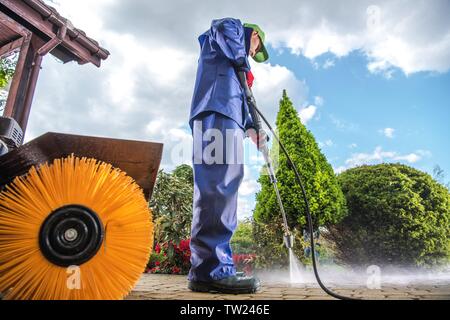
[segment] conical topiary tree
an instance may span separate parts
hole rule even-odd
[[[306,190],[315,227],[329,223],[335,223],[341,220],[346,214],[345,198],[340,188],[333,170],[325,157],[321,152],[312,134],[301,122],[298,114],[284,89],[276,122],[278,133],[281,140],[298,169]],[[288,166],[286,157],[279,148],[278,144],[274,142],[271,152],[273,155],[277,154],[277,172],[278,184],[290,227],[299,234],[306,226],[306,210],[300,187],[296,181],[294,173]],[[273,188],[269,178],[266,174],[262,174],[258,181],[261,185],[261,190],[256,197],[256,206],[254,212],[255,223],[260,225],[254,230],[261,230],[261,225],[265,225],[269,228],[274,225],[279,225],[281,215]],[[266,242],[264,246],[272,252],[278,248],[282,249],[282,239],[274,239],[276,247],[269,249]],[[264,242],[264,239],[259,239],[262,235],[255,234],[256,242]]]

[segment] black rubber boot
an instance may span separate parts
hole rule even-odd
[[[208,282],[196,281],[189,281],[188,286],[189,289],[196,292],[204,292],[219,293],[236,294],[255,293],[260,287],[260,280],[254,277],[240,276],[232,276],[219,280],[213,280]]]

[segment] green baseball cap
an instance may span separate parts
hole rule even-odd
[[[255,24],[246,23],[245,22],[244,27],[251,28],[258,33],[259,36],[261,41],[261,47],[259,51],[257,52],[253,58],[255,61],[259,63],[268,60],[269,56],[264,44],[265,40],[265,34],[259,26]]]

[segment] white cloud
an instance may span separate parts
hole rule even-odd
[[[264,113],[271,123],[275,123],[276,115],[279,109],[279,101],[281,97],[283,89],[286,89],[288,95],[294,106],[301,105],[305,102],[308,92],[308,88],[305,82],[296,78],[293,72],[284,66],[269,64],[271,63],[258,64],[251,61],[252,68],[255,78],[253,90],[258,105],[260,109]]]
[[[335,173],[335,174],[339,174],[343,172],[348,169],[346,166],[340,166],[336,168],[333,168]]]
[[[345,161],[347,168],[352,167],[359,166],[365,164],[372,164],[385,162],[392,161],[405,161],[409,163],[414,163],[420,160],[421,156],[415,153],[411,153],[406,155],[401,155],[396,152],[392,151],[383,151],[382,147],[378,146],[372,153],[359,153],[353,154],[350,158]]]
[[[369,58],[368,69],[372,72],[381,72],[388,77],[392,77],[392,67],[400,68],[406,75],[422,71],[445,72],[450,69],[450,20],[446,18],[450,9],[450,3],[445,0],[437,0],[432,2],[418,1],[411,6],[402,1],[374,0],[337,2],[320,1],[304,2],[294,7],[290,1],[277,1],[277,5],[279,14],[290,6],[289,18],[272,21],[267,28],[268,37],[275,47],[287,46],[295,54],[302,54],[309,58],[314,59],[322,54],[330,52],[339,57],[344,56],[354,50],[360,50]]]
[[[420,155],[421,156],[428,158],[432,157],[432,155],[431,151],[427,150],[419,149],[420,150],[416,150],[416,153]]]
[[[317,70],[321,69],[321,68],[325,70],[330,68],[334,66],[335,66],[335,60],[331,59],[328,59],[322,64],[317,61],[313,58],[311,59],[311,63],[314,69]]]
[[[330,59],[327,59],[323,65],[323,69],[328,69],[334,66],[335,66],[335,61]]]
[[[316,114],[317,108],[317,107],[313,105],[309,105],[308,107],[303,108],[298,112],[299,114],[300,119],[303,124],[307,124],[314,116]]]
[[[179,141],[189,139],[187,140],[192,140],[192,136],[185,131],[187,130],[184,130],[176,128],[173,128],[168,130],[168,133],[170,137],[173,141]]]
[[[398,161],[405,161],[409,163],[415,163],[421,159],[421,156],[418,155],[414,153],[412,153],[407,155],[403,155],[395,156],[393,159],[393,160]]]
[[[154,135],[162,131],[163,127],[163,121],[157,120],[152,120],[146,125],[145,130],[145,131],[149,136]]]
[[[345,161],[345,165],[334,168],[335,173],[338,174],[348,169],[359,166],[364,165],[371,165],[383,163],[396,162],[405,162],[409,164],[415,164],[421,160],[425,157],[431,157],[432,155],[430,151],[420,149],[408,154],[400,154],[394,151],[384,151],[381,146],[377,146],[372,153],[356,153],[352,154],[350,158]]]
[[[394,135],[395,129],[391,128],[385,128],[379,131],[379,132],[383,134],[385,137],[390,138],[394,138]]]
[[[353,143],[347,146],[351,149],[357,148],[355,147],[359,146],[355,143]]]
[[[241,220],[252,216],[253,211],[254,207],[254,202],[245,197],[240,197],[238,198],[237,215],[239,220]]]
[[[197,36],[209,27],[212,17],[199,14],[199,19],[178,19],[172,12],[183,12],[183,16],[193,10],[193,6],[183,3],[162,3],[156,7],[150,2],[135,0],[120,2],[113,0],[90,1],[86,0],[75,1],[59,0],[54,6],[76,26],[80,28],[110,51],[111,55],[99,69],[91,65],[80,66],[73,63],[62,65],[49,55],[44,61],[36,92],[27,133],[25,139],[28,141],[48,131],[160,142],[164,143],[163,166],[169,169],[188,160],[191,143],[187,139],[191,133],[187,125],[194,86],[199,50]],[[308,89],[304,81],[297,79],[293,72],[285,67],[268,63],[256,64],[250,58],[255,79],[254,92],[260,108],[274,125],[282,90],[286,89],[294,105],[302,105],[306,99]],[[182,162],[174,164],[174,158]]]
[[[421,2],[413,6],[393,1],[358,1],[347,5],[328,1],[300,2],[280,0],[275,3],[263,0],[262,5],[255,7],[251,2],[231,1],[218,3],[214,2],[163,2],[156,4],[152,1],[134,0],[121,1],[115,0],[59,0],[56,6],[60,13],[110,51],[111,55],[99,70],[91,65],[80,66],[73,63],[63,66],[49,55],[45,58],[37,88],[26,137],[27,141],[48,131],[164,142],[163,164],[170,166],[172,150],[191,135],[187,123],[194,84],[199,51],[197,36],[208,29],[212,19],[227,16],[240,17],[241,21],[257,22],[265,30],[268,43],[277,50],[286,47],[296,54],[303,54],[312,59],[327,51],[339,57],[346,55],[353,50],[359,49],[367,55],[371,72],[390,72],[393,66],[401,68],[407,74],[424,70],[442,72],[449,69],[450,21],[446,17],[449,5],[447,1]],[[270,121],[274,123],[282,90],[286,89],[295,106],[303,106],[308,94],[307,84],[286,67],[270,63],[256,64],[250,59],[255,76],[254,93],[261,110],[265,112]],[[382,11],[380,23],[376,28],[367,29],[367,7],[374,2]],[[305,123],[312,119],[320,106],[320,99],[302,109],[299,113]],[[332,122],[340,130],[356,130],[359,126],[333,117]],[[331,65],[335,59],[331,58],[322,65]]]
[[[318,107],[323,106],[324,102],[324,98],[320,96],[315,96],[314,99],[314,104],[318,106]]]
[[[320,64],[316,61],[312,60],[311,62],[314,69],[317,70],[320,68]]]
[[[243,196],[248,196],[256,193],[259,187],[259,184],[254,180],[244,180],[241,185],[239,189],[239,194]]]
[[[332,114],[330,114],[329,117],[331,121],[338,130],[343,131],[356,131],[359,129],[359,125],[356,124],[342,119],[338,118]]]
[[[334,142],[330,139],[329,139],[324,142],[319,141],[318,144],[320,148],[322,148],[326,146],[326,147],[330,147],[334,145]]]
[[[255,168],[259,166],[255,166],[248,164],[244,164],[244,175],[243,180],[239,189],[239,197],[243,197],[254,196],[254,195],[258,190],[259,192],[260,187],[259,183],[257,181],[258,173],[257,175],[258,170]]]
[[[50,56],[45,58],[37,88],[26,137],[27,141],[48,131],[163,142],[164,152],[161,167],[169,170],[181,163],[189,163],[191,150],[190,132],[187,123],[194,84],[199,48],[197,37],[208,28],[212,19],[228,16],[240,17],[241,21],[256,22],[265,30],[268,44],[280,52],[286,47],[293,53],[302,54],[311,59],[318,69],[334,67],[335,58],[329,58],[321,65],[313,60],[324,53],[331,53],[341,58],[354,50],[361,50],[369,59],[367,68],[371,72],[392,76],[393,67],[398,67],[408,74],[420,71],[446,72],[450,65],[450,20],[446,18],[449,7],[448,1],[422,2],[411,5],[398,1],[377,1],[335,2],[326,1],[302,2],[287,0],[272,1],[264,0],[255,8],[254,3],[241,1],[213,2],[170,1],[162,2],[135,0],[120,1],[116,0],[58,0],[57,10],[110,51],[111,55],[99,70],[91,65],[79,66],[75,64],[62,65]],[[282,90],[286,89],[290,98],[295,106],[303,106],[308,94],[307,84],[286,67],[270,63],[256,64],[250,59],[255,77],[254,93],[259,106],[270,121],[274,123]],[[425,150],[403,155],[392,152],[385,152],[380,149],[371,155],[355,154],[340,170],[356,163],[395,159],[413,163],[431,154]],[[255,202],[250,199],[257,185],[247,169],[239,197],[239,215],[250,215]],[[374,2],[383,10],[378,28],[367,29],[367,7]],[[305,123],[312,119],[323,102],[322,97],[316,97],[313,104],[299,110],[300,116]],[[332,120],[337,129],[355,131],[359,126],[332,116]]]

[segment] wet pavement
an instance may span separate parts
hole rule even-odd
[[[144,274],[134,289],[126,299],[131,300],[158,300],[165,299],[188,300],[324,300],[335,299],[324,292],[315,284],[292,284],[285,282],[261,278],[262,282],[262,287],[257,293],[240,295],[201,293],[191,292],[187,287],[187,276],[171,275],[149,274]],[[341,285],[338,286],[330,284],[326,284],[334,291],[339,294],[352,297],[376,300],[382,299],[401,300],[450,300],[450,282],[440,283],[433,282],[416,284],[407,283],[403,284],[389,284],[383,285],[378,289],[370,289],[365,286],[355,284]]]

